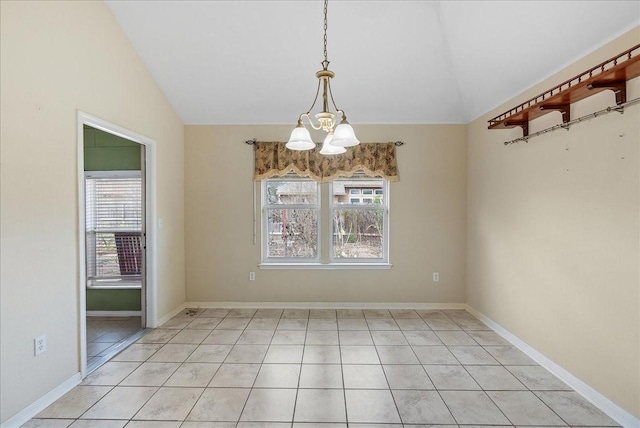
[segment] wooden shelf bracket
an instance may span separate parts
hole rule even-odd
[[[614,92],[616,99],[617,106],[626,102],[626,80],[615,80],[617,81],[601,82],[594,82],[587,85],[587,89],[591,90],[596,89],[600,89],[611,90]]]
[[[523,137],[525,137],[529,135],[529,122],[527,121],[508,121],[504,123],[504,127],[510,128],[517,127],[521,127],[523,131]]]
[[[558,104],[554,105],[550,104],[544,104],[539,106],[540,111],[559,111],[562,116],[562,122],[565,123],[571,121],[570,112],[570,104]]]

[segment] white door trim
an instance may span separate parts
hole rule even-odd
[[[146,157],[146,178],[145,182],[146,200],[145,220],[146,224],[146,263],[147,282],[146,287],[146,327],[155,327],[157,323],[157,262],[156,239],[157,234],[156,225],[157,212],[156,199],[156,141],[135,132],[90,115],[78,110],[77,131],[78,148],[77,152],[78,212],[78,275],[79,299],[80,371],[83,378],[87,375],[86,308],[86,278],[85,223],[84,154],[84,135],[83,128],[85,124],[97,129],[131,140],[144,146]]]

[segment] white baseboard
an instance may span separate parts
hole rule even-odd
[[[143,312],[139,311],[86,311],[86,315],[89,317],[122,317],[141,316]]]
[[[156,320],[156,324],[153,326],[148,326],[148,328],[152,328],[159,327],[167,321],[184,310],[185,309],[189,307],[187,303],[185,303],[180,305],[169,313],[162,317]]]
[[[472,307],[467,305],[467,310],[477,318],[491,328],[497,333],[523,352],[532,359],[545,368],[581,395],[588,401],[626,428],[636,428],[640,427],[640,419],[636,417],[563,368],[535,349],[494,321]]]
[[[254,308],[258,309],[267,308],[300,309],[305,309],[309,308],[318,309],[425,309],[429,310],[450,309],[467,309],[467,305],[463,303],[423,303],[399,302],[392,303],[386,302],[188,302],[184,304],[182,309],[187,308]]]
[[[22,410],[4,422],[0,426],[2,428],[15,428],[19,427],[35,416],[64,395],[81,382],[82,378],[79,372],[74,375]]]

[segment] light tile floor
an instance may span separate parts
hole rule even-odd
[[[87,318],[87,364],[90,369],[94,363],[99,363],[102,358],[112,352],[129,337],[142,330],[141,323],[141,319],[139,316],[123,317],[97,317],[91,316]]]
[[[48,427],[263,428],[337,428],[349,426],[356,428],[382,428],[418,425],[467,426],[618,426],[615,422],[464,310],[391,310],[217,309],[187,310],[144,336],[86,378],[82,383],[23,426],[28,427]]]

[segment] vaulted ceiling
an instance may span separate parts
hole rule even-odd
[[[362,1],[330,0],[328,8],[328,53],[331,69],[337,74],[331,84],[337,105],[346,111],[352,124],[410,124],[467,123],[640,23],[640,1]],[[294,124],[299,114],[308,109],[315,94],[317,82],[315,75],[323,58],[323,1],[106,1],[129,39],[185,124]]]

